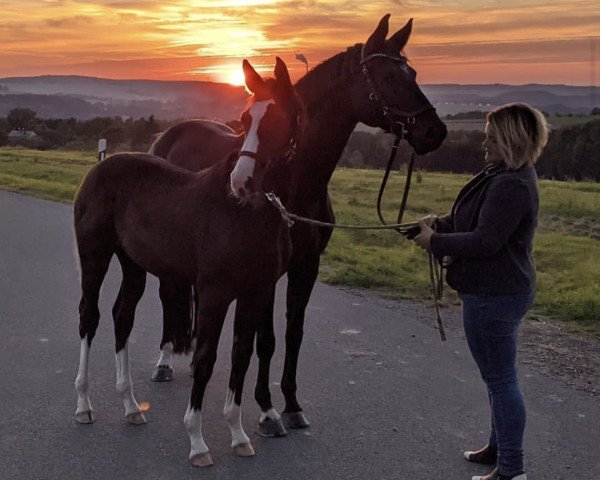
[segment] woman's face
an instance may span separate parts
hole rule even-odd
[[[496,131],[495,127],[488,122],[485,128],[485,139],[482,144],[485,152],[485,159],[486,163],[491,164],[499,164],[504,162],[501,156],[499,150],[496,137]]]

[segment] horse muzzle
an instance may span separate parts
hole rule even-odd
[[[239,155],[238,160],[230,176],[230,185],[233,195],[238,198],[244,198],[252,194],[254,190],[252,180],[254,176],[256,164],[256,154],[253,152],[242,151]]]

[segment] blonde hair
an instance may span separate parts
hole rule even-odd
[[[535,164],[548,140],[549,131],[547,122],[544,116],[539,110],[522,103],[511,103],[499,107],[487,113],[487,121],[494,126],[496,133],[496,139],[500,154],[509,168],[515,170],[526,165],[530,166]]]

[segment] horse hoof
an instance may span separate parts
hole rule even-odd
[[[205,467],[212,466],[213,462],[211,456],[209,452],[204,452],[206,453],[200,453],[195,455],[190,458],[190,463],[195,467]]]
[[[235,455],[242,457],[247,457],[254,456],[255,452],[251,444],[248,442],[249,443],[245,443],[239,444],[233,447],[233,452],[234,450]]]
[[[174,370],[171,366],[167,365],[158,365],[154,370],[151,379],[156,382],[165,382],[172,381],[173,379]]]
[[[307,419],[302,411],[296,412],[283,412],[282,417],[285,427],[295,429],[301,429],[310,427],[310,423]]]
[[[287,432],[281,420],[282,419],[272,419],[268,417],[264,420],[259,422],[259,435],[270,438],[277,437],[282,437],[287,435]]]
[[[142,412],[135,412],[127,415],[126,416],[127,421],[129,424],[136,425],[141,425],[146,424],[146,420]]]
[[[85,412],[76,413],[74,417],[74,419],[77,423],[82,424],[90,424],[94,423],[96,419],[94,417],[92,411],[83,411]]]

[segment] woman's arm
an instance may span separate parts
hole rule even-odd
[[[508,240],[515,230],[522,219],[531,209],[531,198],[527,186],[518,179],[503,177],[500,181],[492,182],[488,189],[479,214],[477,227],[474,231],[461,233],[434,233],[430,239],[430,249],[437,256],[447,255],[451,256],[482,257],[494,255]]]

